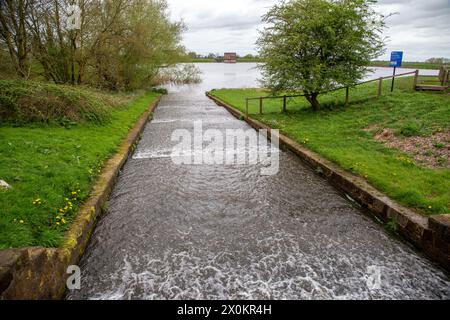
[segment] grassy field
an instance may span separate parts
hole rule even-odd
[[[51,247],[60,245],[66,231],[75,217],[78,207],[88,197],[92,186],[105,161],[115,152],[131,128],[150,104],[160,94],[152,92],[136,96],[108,95],[83,89],[77,91],[80,97],[72,100],[69,116],[77,111],[82,97],[90,100],[92,109],[81,112],[84,116],[62,122],[60,118],[44,121],[33,118],[26,123],[14,121],[3,122],[0,127],[0,178],[11,185],[13,189],[0,191],[0,248],[32,246],[42,246]],[[11,91],[11,83],[0,82],[1,93],[2,98],[9,97],[10,102],[20,106],[18,97],[26,96],[26,86],[22,88],[25,94],[16,91],[6,92],[6,87]],[[43,86],[47,93],[55,99],[59,94],[73,96],[72,89],[60,87],[55,94],[53,85],[38,84]],[[94,115],[98,112],[103,115],[100,122]],[[112,103],[104,105],[108,98]]]
[[[450,132],[450,96],[446,94],[434,94],[412,91],[412,78],[397,79],[394,93],[390,93],[390,80],[383,83],[383,97],[377,98],[377,83],[363,85],[350,90],[350,103],[348,107],[343,107],[345,94],[343,90],[318,96],[324,110],[314,113],[304,98],[293,98],[288,101],[288,113],[281,114],[281,100],[264,100],[263,116],[259,114],[259,101],[252,101],[249,109],[251,116],[281,131],[349,171],[364,177],[373,185],[401,203],[426,214],[443,214],[450,213],[450,173],[448,157],[439,158],[441,168],[432,168],[416,161],[412,155],[388,146],[374,137],[385,129],[391,130],[400,141],[419,138],[432,141],[436,134]],[[212,94],[243,111],[245,110],[245,98],[269,95],[264,90],[252,89],[212,90]],[[449,147],[450,141],[441,141],[425,152],[436,152],[437,148]]]

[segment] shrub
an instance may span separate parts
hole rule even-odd
[[[5,122],[20,124],[37,122],[41,123],[82,122],[90,122],[98,124],[104,123],[110,120],[110,109],[119,102],[105,94],[84,88],[30,81],[12,80],[14,81],[0,81],[0,123]]]

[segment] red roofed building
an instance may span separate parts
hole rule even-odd
[[[229,53],[224,53],[224,63],[237,63],[237,55],[236,53],[232,53],[228,52]]]

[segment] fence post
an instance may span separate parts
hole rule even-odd
[[[286,104],[287,104],[286,98],[287,99],[286,95],[284,96],[283,97],[283,107],[282,112],[285,113],[287,109],[286,106],[287,108]]]
[[[345,106],[348,106],[349,100],[349,87],[346,87],[346,95],[345,102]]]
[[[259,100],[260,100],[260,105],[259,106],[260,110],[260,114],[264,113],[263,112],[263,100],[261,96]]]
[[[249,100],[250,99],[246,98],[246,116],[248,119],[248,112],[249,104]]]
[[[382,94],[382,89],[383,79],[381,76],[379,79],[378,93],[378,97],[380,97]]]
[[[416,90],[417,84],[418,84],[419,70],[416,70],[415,72],[413,84],[413,90]]]
[[[444,68],[444,74],[441,82],[441,86],[447,85],[446,84],[447,80],[448,81],[450,70],[445,70]]]

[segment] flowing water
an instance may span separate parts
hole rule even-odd
[[[450,295],[450,280],[446,274],[409,246],[389,235],[367,215],[289,152],[279,151],[280,166],[278,174],[268,176],[260,175],[264,163],[249,165],[176,165],[170,155],[175,142],[170,140],[174,129],[185,129],[192,133],[194,120],[203,120],[203,129],[216,129],[223,133],[226,129],[250,129],[246,123],[237,119],[205,97],[204,90],[211,88],[255,86],[258,72],[246,65],[203,64],[205,82],[199,85],[175,87],[163,98],[152,122],[148,124],[136,152],[123,168],[110,200],[108,213],[100,221],[80,265],[82,270],[82,289],[68,293],[68,299],[380,299],[448,299]]]

